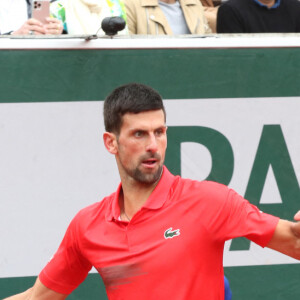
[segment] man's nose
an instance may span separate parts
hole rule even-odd
[[[157,142],[156,138],[154,134],[150,134],[149,137],[147,148],[146,150],[150,152],[157,152],[158,148],[157,146]]]

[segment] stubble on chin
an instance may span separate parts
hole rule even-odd
[[[158,181],[161,176],[163,168],[163,167],[164,166],[160,165],[155,173],[145,173],[140,170],[137,167],[131,175],[137,182],[145,184],[152,184]]]

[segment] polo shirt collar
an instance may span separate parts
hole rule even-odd
[[[175,178],[175,176],[169,172],[167,168],[164,165],[163,169],[163,173],[157,185],[143,206],[143,208],[155,210],[161,208],[164,204],[168,198],[170,190]],[[122,188],[122,184],[120,183],[116,192],[111,195],[111,204],[109,205],[106,214],[107,221],[118,220],[120,215],[120,209],[118,200]]]
[[[271,7],[269,7],[265,5],[258,0],[253,0],[254,2],[258,4],[258,5],[262,7],[266,7],[268,9],[274,9],[278,7],[279,7],[281,0],[276,0],[273,6]]]
[[[164,165],[163,169],[163,173],[159,182],[147,200],[143,207],[145,208],[152,209],[158,209],[162,207],[166,201],[167,200],[170,189],[174,181],[175,177],[174,175],[170,173],[166,167]]]

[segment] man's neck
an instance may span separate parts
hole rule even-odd
[[[271,7],[275,4],[276,1],[274,0],[257,0],[264,5],[265,5],[270,8]]]
[[[121,218],[130,220],[141,208],[146,202],[149,197],[155,188],[159,180],[151,185],[138,183],[139,182],[130,182],[130,183],[122,181],[122,192],[120,193],[119,200]]]

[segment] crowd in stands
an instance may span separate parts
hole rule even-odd
[[[50,6],[51,18],[50,16],[44,24],[32,17],[31,13],[33,0],[12,0],[8,1],[0,1],[0,34],[22,35],[35,34],[33,35],[48,34],[56,35],[65,34],[79,35],[86,34],[105,34],[101,29],[101,22],[105,17],[114,16],[121,16],[126,22],[126,27],[117,34],[169,35],[196,34],[227,33],[235,33],[300,32],[300,0],[222,0],[174,0],[52,0]]]

